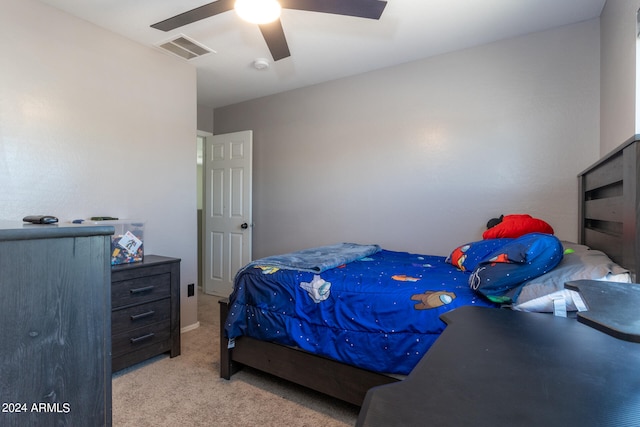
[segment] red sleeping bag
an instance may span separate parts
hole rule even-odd
[[[526,234],[533,233],[555,234],[553,228],[547,223],[540,219],[534,218],[527,214],[513,214],[504,216],[500,223],[486,230],[483,234],[483,239],[510,238],[517,238]]]

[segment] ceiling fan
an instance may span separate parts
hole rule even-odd
[[[277,0],[281,8],[333,14],[373,19],[379,19],[386,5],[387,1],[377,0]],[[150,27],[165,31],[170,31],[176,28],[234,9],[237,0],[217,0],[154,24]],[[273,22],[258,25],[274,60],[275,61],[291,56],[280,20],[277,16]]]

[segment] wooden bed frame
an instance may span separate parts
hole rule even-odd
[[[243,366],[248,366],[356,405],[361,406],[367,391],[375,386],[396,382],[399,378],[366,370],[342,363],[298,349],[270,342],[262,341],[244,336],[236,339],[234,349],[228,349],[228,342],[224,334],[224,326],[228,311],[229,299],[224,299],[220,302],[220,377],[227,379]]]
[[[640,176],[640,135],[636,135],[583,172],[578,175],[580,194],[579,219],[579,243],[604,252],[620,265],[631,270],[634,278],[638,269],[640,252],[639,247],[638,225],[640,209],[636,208],[640,202],[640,186],[637,181]],[[243,366],[248,366],[293,382],[361,407],[368,390],[375,386],[396,382],[399,378],[357,368],[297,349],[247,337],[236,338],[234,349],[228,349],[228,341],[224,336],[224,326],[228,311],[228,299],[220,300],[220,351],[221,359],[220,376],[226,379]]]
[[[602,251],[618,264],[630,270],[635,282],[640,262],[640,237],[638,233],[640,209],[637,208],[640,201],[640,145],[640,135],[636,135],[578,175],[580,196],[579,215],[579,243]]]

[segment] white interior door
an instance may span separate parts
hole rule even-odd
[[[233,280],[237,271],[251,260],[252,224],[252,130],[206,137],[204,171],[204,196],[203,207],[205,235],[204,248],[205,255],[204,260],[205,267],[204,293],[228,297],[233,288]]]

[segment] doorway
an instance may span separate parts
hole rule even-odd
[[[203,240],[203,292],[227,298],[233,289],[233,280],[238,270],[251,261],[253,224],[252,217],[252,147],[253,135],[252,131],[242,131],[228,134],[211,136],[204,139],[203,172],[204,189],[202,214]]]
[[[196,155],[197,176],[196,180],[197,184],[197,236],[197,281],[199,290],[203,291],[203,279],[204,275],[203,270],[203,238],[204,234],[203,221],[203,202],[204,192],[203,169],[204,146],[206,137],[204,134],[199,134],[196,139],[197,150]]]

